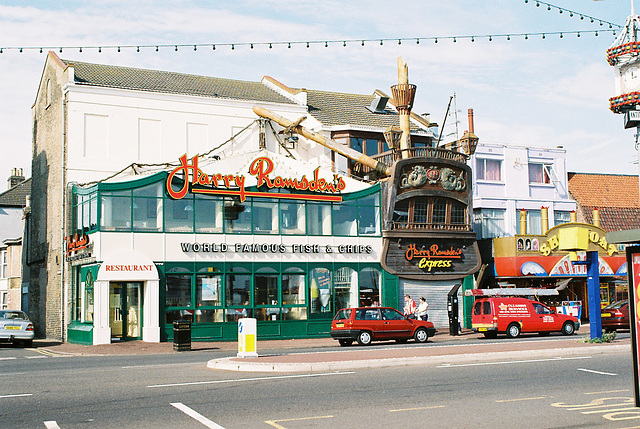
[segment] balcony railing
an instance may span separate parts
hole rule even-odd
[[[389,229],[394,231],[409,230],[416,231],[414,230],[433,231],[443,231],[466,232],[472,232],[473,230],[472,225],[462,224],[446,224],[424,223],[395,222],[394,222],[389,222]]]
[[[421,157],[428,157],[445,159],[465,163],[468,158],[468,155],[446,149],[429,147],[414,147],[408,149],[384,152],[380,154],[374,155],[371,157],[390,166],[395,161],[402,158]]]

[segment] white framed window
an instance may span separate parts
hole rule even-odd
[[[7,250],[1,250],[0,253],[0,279],[6,279],[8,275],[7,268]]]
[[[533,235],[541,235],[542,228],[541,225],[541,210],[526,210],[527,220],[527,231],[520,231],[520,222],[517,222],[517,234],[526,235],[524,234]],[[517,210],[516,212],[519,220],[519,210]]]
[[[546,164],[538,163],[530,163],[528,167],[529,177],[529,183],[542,184],[551,184],[550,172],[551,166]]]
[[[502,161],[494,159],[486,159],[478,158],[476,160],[477,170],[477,180],[501,181],[501,169]]]
[[[505,236],[505,210],[501,209],[485,209],[474,210],[474,220],[476,233],[478,239],[493,238]]]
[[[554,226],[567,223],[570,222],[570,216],[571,212],[567,211],[556,211],[558,210],[554,211]]]
[[[3,291],[1,292],[0,293],[0,309],[3,309],[1,310],[7,309],[8,305],[8,292]]]

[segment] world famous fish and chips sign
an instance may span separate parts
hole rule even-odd
[[[314,170],[311,177],[304,175],[297,177],[284,177],[274,174],[275,164],[273,160],[265,156],[257,158],[251,162],[248,171],[256,186],[248,186],[248,177],[242,174],[206,173],[199,167],[198,154],[189,160],[186,154],[179,158],[180,165],[169,173],[166,182],[166,191],[171,198],[178,200],[183,198],[188,194],[214,195],[236,198],[242,203],[249,197],[256,197],[335,202],[341,202],[343,197],[339,194],[346,189],[346,182],[340,175],[334,174],[332,179],[328,180],[320,176],[320,166]],[[279,189],[289,191],[280,193]]]

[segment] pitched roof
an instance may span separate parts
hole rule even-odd
[[[261,83],[170,72],[81,62],[65,60],[63,62],[74,69],[74,80],[76,84],[156,92],[191,95],[209,97],[243,100],[250,100],[289,104],[295,104],[293,101],[271,90]]]
[[[640,228],[640,195],[638,176],[606,174],[568,173],[568,180],[569,192],[584,211],[585,220],[588,224],[593,222],[593,209],[598,208],[600,213],[601,227],[606,231],[617,231]]]
[[[24,207],[26,204],[26,196],[31,194],[31,178],[29,178],[6,191],[0,194],[0,206],[9,207]]]
[[[377,96],[373,95],[365,95],[311,90],[307,90],[307,101],[309,113],[326,126],[332,126],[348,124],[358,126],[385,128],[389,126],[398,124],[398,115],[395,111],[387,110],[383,113],[374,113],[367,108]]]

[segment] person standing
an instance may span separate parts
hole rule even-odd
[[[419,300],[419,304],[416,310],[416,315],[418,319],[426,321],[428,318],[427,312],[428,304],[425,299],[426,298],[422,297]]]
[[[411,298],[409,294],[406,294],[405,297],[404,316],[409,316],[414,315],[415,312],[417,307],[415,301]]]

